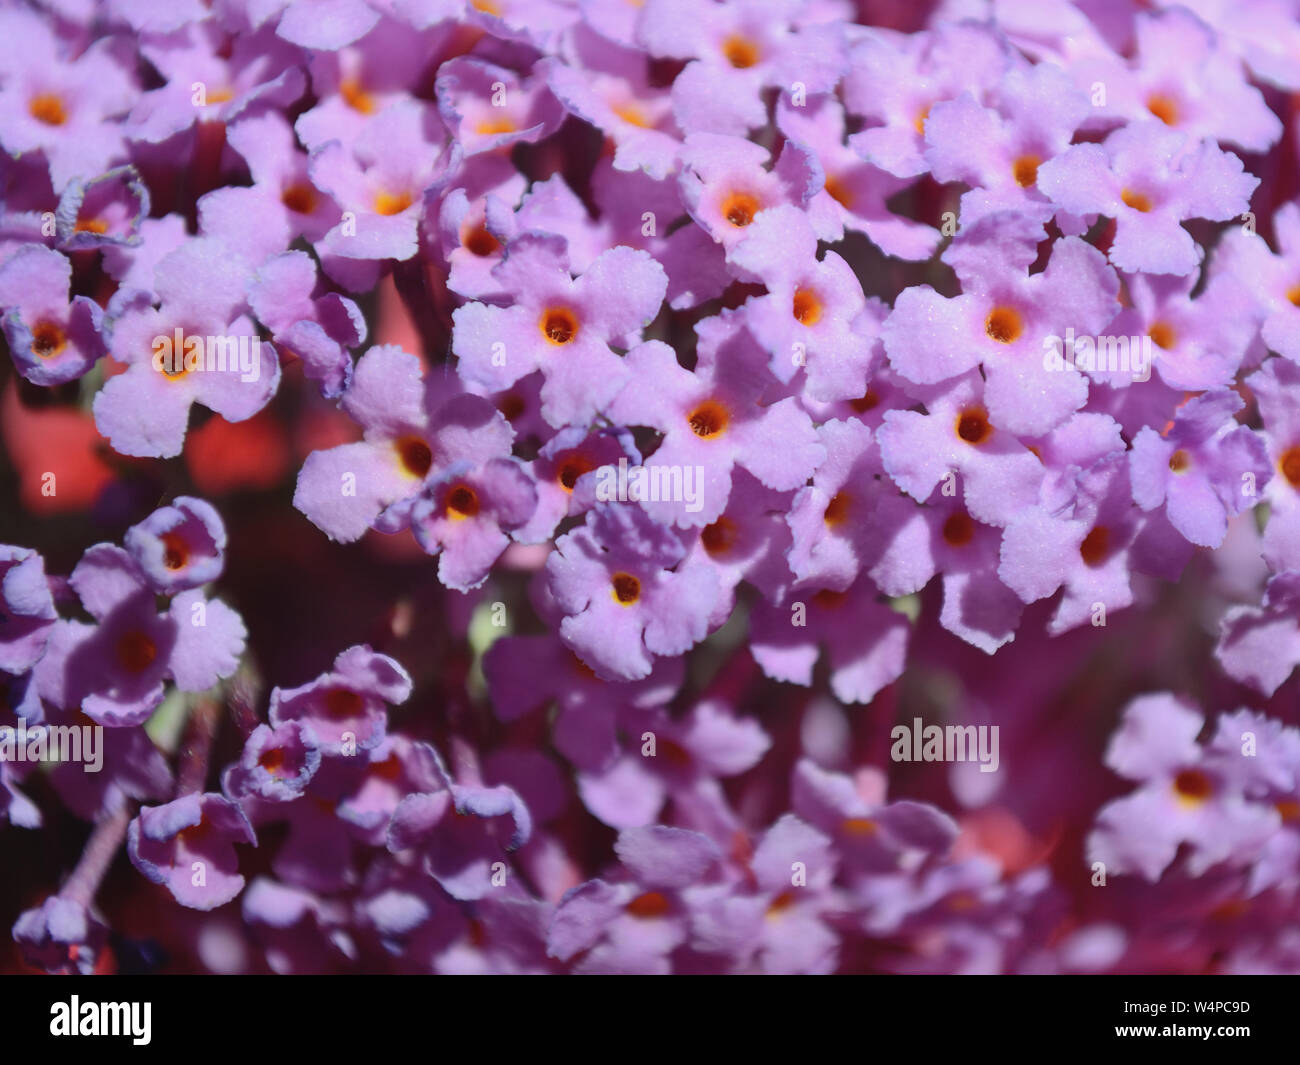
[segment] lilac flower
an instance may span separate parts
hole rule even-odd
[[[1255,394],[1264,423],[1263,434],[1267,443],[1270,461],[1280,476],[1271,477],[1266,489],[1270,512],[1264,534],[1263,554],[1272,570],[1300,569],[1300,410],[1295,401],[1300,392],[1300,366],[1275,358],[1268,360],[1258,372],[1247,378],[1247,383]]]
[[[658,311],[666,291],[666,275],[647,253],[619,247],[605,252],[576,280],[571,280],[565,261],[564,242],[553,236],[528,233],[518,237],[508,245],[506,258],[493,273],[514,298],[514,305],[505,309],[472,302],[454,313],[453,351],[459,360],[459,371],[467,383],[495,391],[506,388],[538,369],[543,374],[542,413],[552,426],[586,422],[603,409],[617,390],[621,378],[620,363],[611,349],[637,337]]]
[[[1200,278],[1195,272],[1184,277],[1154,274],[1135,274],[1124,277],[1125,289],[1133,306],[1118,313],[1110,329],[1117,336],[1148,337],[1155,346],[1151,365],[1162,380],[1174,388],[1198,391],[1230,384],[1244,358],[1257,329],[1255,298],[1238,277],[1211,269],[1211,279],[1195,300],[1190,297]]]
[[[770,367],[775,378],[788,383],[802,367],[806,367],[808,393],[813,400],[829,401],[860,397],[878,354],[854,328],[860,316],[866,319],[868,332],[879,318],[865,315],[868,306],[854,272],[841,257],[829,251],[821,261],[816,258],[817,240],[810,223],[796,207],[785,205],[761,212],[752,225],[747,239],[732,252],[731,262],[761,279],[769,291],[765,296],[751,298],[744,307],[745,328],[771,355]]]
[[[882,689],[900,677],[904,668],[909,632],[905,616],[878,602],[874,584],[865,575],[844,591],[794,587],[780,600],[758,604],[752,616],[750,646],[755,659],[770,678],[809,687],[822,647],[827,651],[832,692],[844,703],[870,703]]]
[[[387,705],[404,703],[410,695],[412,684],[409,676],[399,663],[362,645],[346,649],[335,658],[332,670],[302,686],[287,690],[276,688],[271,693],[269,715],[271,725],[277,726],[296,721],[304,723],[322,752],[329,756],[350,755],[376,747],[384,738],[387,722]]]
[[[24,46],[7,55],[5,78],[0,87],[0,146],[13,155],[41,150],[47,160],[54,192],[61,192],[73,178],[89,179],[98,176],[125,157],[122,126],[112,120],[129,110],[138,93],[131,77],[118,61],[111,37],[97,41],[73,58],[44,22],[24,23],[11,28]]]
[[[791,397],[763,407],[764,381],[754,369],[756,344],[739,326],[743,318],[733,317],[701,322],[701,360],[694,373],[681,368],[669,346],[653,340],[630,352],[624,360],[630,380],[608,408],[608,417],[621,424],[650,426],[663,434],[663,441],[650,458],[654,467],[704,472],[696,510],[686,499],[647,500],[642,506],[655,518],[693,527],[714,521],[727,506],[734,466],[743,466],[767,487],[780,491],[802,486],[824,454],[808,417]]]
[[[1233,422],[1231,415],[1244,407],[1244,401],[1232,391],[1220,390],[1199,395],[1180,409],[1170,429],[1163,436],[1147,425],[1134,439],[1129,456],[1134,499],[1147,512],[1164,505],[1171,524],[1193,544],[1218,548],[1226,534],[1229,518],[1256,503],[1256,486],[1264,486],[1270,475],[1264,443],[1250,428]]]
[[[967,508],[977,520],[1001,527],[1037,500],[1043,470],[1040,462],[1017,437],[995,426],[979,375],[971,372],[928,394],[925,414],[915,411],[887,411],[877,435],[884,468],[899,487],[919,502],[925,502],[944,481],[946,494],[959,486]]]
[[[537,492],[531,480],[517,459],[492,459],[477,470],[465,462],[453,465],[427,486],[411,514],[412,530],[427,554],[439,556],[438,575],[443,584],[464,593],[484,583],[493,564],[510,544],[512,535],[532,517],[537,503]]]
[[[293,504],[332,539],[348,542],[358,539],[371,527],[391,532],[405,528],[422,489],[457,461],[479,463],[508,456],[514,433],[506,421],[487,401],[475,396],[438,395],[432,382],[423,379],[419,360],[395,345],[373,347],[361,357],[342,400],[343,409],[364,428],[364,440],[312,453],[301,468]]]
[[[1176,573],[1186,561],[1191,547],[1178,548],[1174,530],[1161,520],[1140,519],[1133,505],[1127,463],[1122,452],[1105,457],[1077,474],[1075,499],[1071,505],[1053,510],[1050,499],[1027,508],[1008,522],[1001,547],[1000,579],[1027,603],[1048,597],[1063,585],[1066,591],[1047,629],[1052,634],[1062,633],[1090,619],[1132,605],[1131,566],[1136,560],[1152,564],[1157,558]]]
[[[1137,873],[1154,882],[1173,861],[1180,846],[1188,848],[1186,864],[1193,876],[1226,859],[1241,861],[1260,849],[1279,824],[1276,810],[1246,801],[1237,783],[1207,760],[1195,740],[1203,725],[1202,716],[1171,694],[1142,695],[1127,706],[1120,730],[1113,736],[1104,760],[1115,772],[1140,784],[1136,791],[1103,807],[1088,843],[1090,859],[1104,862],[1109,874]]]
[[[572,965],[575,974],[666,974],[672,971],[671,954],[688,944],[691,934],[695,889],[706,882],[722,857],[715,843],[702,833],[661,825],[624,829],[615,846],[627,878],[612,882],[597,878],[573,889],[560,901],[547,932],[548,954]]]
[[[519,143],[534,143],[556,130],[563,114],[541,77],[520,78],[511,70],[471,57],[457,57],[440,66],[435,87],[440,115],[467,156],[504,149]]]
[[[925,125],[935,104],[958,97],[964,91],[971,91],[980,103],[1019,60],[1004,37],[994,26],[962,22],[939,24],[935,29],[905,37],[872,27],[860,35],[850,51],[850,68],[844,80],[844,98],[848,112],[867,120],[867,127],[849,137],[849,146],[874,165],[900,177],[912,177],[925,173]]]
[[[317,283],[315,264],[304,252],[290,251],[270,259],[261,265],[248,290],[249,305],[280,347],[298,356],[302,361],[305,375],[318,383],[324,396],[330,399],[340,396],[352,380],[353,364],[349,350],[363,344],[368,333],[364,318],[354,301],[330,292],[313,299]]]
[[[157,593],[170,594],[201,586],[218,578],[223,570],[226,541],[225,526],[216,510],[204,500],[178,496],[172,505],[159,509],[143,521],[129,529],[124,538],[125,547]]]
[[[1045,347],[1071,330],[1084,337],[1103,333],[1116,312],[1117,279],[1099,252],[1076,237],[1056,242],[1046,270],[1026,277],[1017,262],[993,259],[976,268],[973,263],[957,263],[964,293],[947,300],[925,285],[903,290],[882,329],[882,338],[892,366],[906,379],[925,385],[948,380],[982,364],[987,378],[987,413],[992,424],[1001,429],[1036,435],[1048,432],[1085,403],[1089,387],[1084,375],[1067,368],[1055,373],[1045,370]],[[1002,215],[990,215],[982,232],[995,239]],[[983,248],[973,235],[974,252]]]
[[[407,796],[399,805],[389,826],[388,847],[393,853],[417,848],[423,855],[426,871],[454,898],[466,900],[484,899],[493,889],[493,864],[528,841],[533,826],[527,808],[513,790],[505,786],[490,787],[456,783],[450,778],[436,752],[432,752],[443,787],[438,791]]]
[[[41,697],[61,709],[81,708],[93,721],[113,728],[143,724],[163,700],[165,680],[171,679],[181,691],[201,692],[234,673],[245,645],[246,631],[240,616],[219,600],[207,600],[195,589],[175,596],[165,612],[157,612],[154,591],[136,562],[127,552],[106,543],[88,549],[68,580],[96,624],[64,619],[56,623],[46,655],[38,664],[37,680]]]
[[[416,254],[423,193],[435,182],[446,179],[454,163],[446,132],[434,109],[414,101],[398,101],[371,120],[349,147],[338,141],[328,142],[312,152],[308,170],[312,184],[333,198],[346,216],[315,244],[321,254],[356,260],[408,259]]]
[[[704,903],[695,924],[697,946],[710,953],[718,952],[729,958],[732,972],[760,972],[764,974],[830,974],[838,963],[840,941],[831,920],[839,905],[833,883],[839,859],[831,840],[793,814],[785,814],[767,830],[750,860],[755,889],[736,891]]]
[[[841,26],[827,22],[805,22],[799,18],[799,4],[740,0],[736,3],[701,8],[685,0],[649,0],[637,27],[637,39],[652,56],[692,60],[673,82],[673,98],[676,121],[686,132],[703,131],[739,135],[764,124],[766,117],[759,92],[768,85],[785,90],[796,80],[805,83],[808,94],[831,92],[847,67]]]
[[[34,551],[0,544],[0,671],[19,676],[30,670],[43,656],[57,617],[42,557]]]
[[[78,901],[54,894],[40,906],[23,912],[14,924],[12,934],[22,950],[26,962],[51,974],[69,975],[73,974],[90,975],[108,943],[108,929],[104,922]]]
[[[838,226],[863,233],[886,254],[909,260],[929,259],[941,237],[937,230],[889,211],[887,201],[912,183],[908,179],[895,176],[866,162],[844,143],[846,123],[843,108],[834,97],[823,96],[808,105],[791,106],[784,94],[778,104],[777,125],[784,135],[814,152],[824,174],[824,188],[807,203],[809,214],[818,219],[815,227],[820,235],[838,234]],[[828,214],[833,221],[821,221]]]
[[[1269,347],[1295,362],[1300,362],[1300,204],[1293,202],[1280,207],[1273,220],[1280,252],[1273,255],[1262,237],[1251,230],[1233,228],[1227,232],[1212,262],[1211,272],[1214,277],[1229,275],[1241,282],[1255,295],[1257,313],[1262,320],[1261,336]]]
[[[961,220],[966,227],[993,213],[1015,209],[1045,222],[1053,212],[1037,186],[1039,167],[1068,149],[1072,135],[1090,113],[1088,97],[1055,66],[1043,64],[1026,70],[1012,70],[995,90],[999,109],[982,107],[969,91],[953,100],[934,105],[925,122],[926,158],[935,181],[963,181],[973,188],[961,198]]]
[[[682,564],[687,551],[683,536],[650,520],[639,508],[613,504],[590,511],[585,525],[560,538],[546,564],[550,590],[565,617],[560,627],[561,636],[580,658],[603,676],[619,680],[639,680],[650,675],[653,655],[681,655],[723,620],[714,616],[720,594],[718,579],[711,566],[700,562]]]
[[[285,802],[301,797],[321,764],[322,757],[311,726],[295,720],[288,720],[275,726],[259,725],[247,739],[238,765],[222,783],[228,794],[238,799],[251,795],[274,802]]]
[[[1039,169],[1037,186],[1060,208],[1078,215],[1103,214],[1116,220],[1115,237],[1110,250],[1110,261],[1124,271],[1185,275],[1195,270],[1204,253],[1180,223],[1197,217],[1224,222],[1245,213],[1258,179],[1244,172],[1241,160],[1208,141],[1188,143],[1186,136],[1154,121],[1129,125],[1111,134],[1103,144],[1077,144]]]
[[[1221,620],[1219,641],[1216,654],[1225,671],[1231,676],[1267,695],[1272,695],[1300,663],[1300,572],[1286,571],[1270,578],[1260,607],[1238,606],[1230,608]]]
[[[69,252],[119,245],[139,244],[141,223],[149,215],[151,202],[148,189],[134,167],[127,166],[115,169],[88,180],[73,178],[62,192],[56,212],[56,232],[60,249]]]
[[[787,142],[771,171],[765,166],[771,157],[766,149],[745,139],[709,133],[696,133],[688,136],[680,154],[681,169],[677,177],[682,200],[695,222],[729,252],[748,237],[748,227],[761,212],[784,203],[803,208],[825,187],[824,173],[810,150],[792,141]],[[843,228],[837,218],[823,217],[818,239],[835,239]]]
[[[105,352],[103,312],[96,302],[81,294],[68,299],[73,269],[67,258],[38,244],[25,245],[0,266],[0,305],[3,329],[11,354],[20,373],[36,385],[54,386],[83,376]]]
[[[224,905],[244,890],[244,877],[238,873],[238,863],[234,843],[257,844],[254,831],[238,805],[219,795],[191,793],[163,806],[144,807],[128,827],[127,850],[133,864],[151,882],[165,886],[182,906],[205,911]]]
[[[242,313],[245,279],[242,266],[216,238],[198,237],[186,242],[158,262],[154,284],[160,307],[154,308],[149,294],[137,290],[120,293],[112,312],[116,317],[110,350],[116,360],[127,364],[127,372],[109,379],[94,401],[94,412],[97,426],[121,454],[169,458],[182,452],[191,406],[197,401],[234,422],[248,419],[268,403],[279,385],[280,361],[259,343],[251,322]],[[243,336],[252,349],[247,373],[229,353]],[[207,337],[222,340],[221,359],[214,370],[208,366]],[[159,337],[168,341],[175,361],[160,360]],[[181,332],[184,350],[175,350],[176,330]]]

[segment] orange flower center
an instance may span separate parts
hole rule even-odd
[[[449,517],[456,520],[461,520],[478,515],[480,508],[480,500],[472,487],[464,484],[460,484],[453,487],[448,493],[446,499],[446,510]]]
[[[983,408],[972,408],[961,412],[956,424],[956,433],[965,442],[977,446],[983,443],[992,435],[993,429],[988,420],[987,413]]]
[[[1195,807],[1200,805],[1213,795],[1213,785],[1209,777],[1203,772],[1197,769],[1184,769],[1178,773],[1173,782],[1174,790],[1180,803],[1187,807]]]
[[[731,35],[724,42],[722,48],[723,55],[734,68],[745,69],[756,65],[759,60],[759,51],[757,45],[751,40],[739,35]]]
[[[565,491],[572,492],[578,479],[585,474],[596,468],[594,463],[584,455],[577,453],[572,453],[564,459],[557,469],[556,478]]]
[[[361,695],[351,689],[335,687],[328,690],[325,695],[324,702],[325,711],[331,717],[337,719],[345,719],[359,716],[364,708],[364,701]]]
[[[864,817],[845,818],[841,825],[842,830],[849,835],[859,837],[871,837],[878,831],[879,826],[874,820]]]
[[[413,200],[409,193],[405,192],[395,194],[384,191],[376,194],[374,201],[374,209],[377,214],[385,216],[393,216],[401,213],[412,205]]]
[[[721,213],[728,223],[737,228],[743,228],[749,225],[761,208],[759,200],[753,195],[747,192],[732,192],[723,203]]]
[[[653,891],[642,894],[630,901],[625,908],[626,912],[635,917],[645,919],[662,917],[671,911],[671,904],[667,897],[659,892]]]
[[[1149,112],[1167,125],[1172,126],[1178,122],[1178,108],[1174,99],[1165,94],[1155,93],[1148,98],[1146,106]]]
[[[61,126],[67,121],[67,114],[61,97],[54,93],[41,93],[32,98],[29,104],[29,112],[31,116],[44,124],[51,126]]]
[[[167,569],[175,571],[183,569],[188,562],[190,553],[188,544],[180,534],[173,531],[164,534],[161,538],[164,550],[164,564]]]
[[[822,316],[823,306],[818,296],[812,289],[800,288],[795,291],[793,298],[793,316],[802,324],[810,327],[816,325]]]
[[[470,253],[478,257],[486,257],[495,253],[500,247],[499,241],[486,229],[485,225],[480,224],[467,230],[462,237],[462,244]]]
[[[824,521],[827,526],[834,527],[843,523],[848,517],[851,504],[851,496],[847,493],[841,491],[831,498],[827,505],[824,515]]]
[[[1177,342],[1176,334],[1171,325],[1161,321],[1157,321],[1151,325],[1148,331],[1148,335],[1155,344],[1163,350],[1171,350]]]
[[[375,105],[373,98],[362,87],[358,79],[354,78],[344,79],[338,90],[346,103],[359,113],[368,115],[374,113]]]
[[[614,574],[611,579],[612,593],[614,600],[624,606],[635,604],[640,597],[641,591],[641,584],[637,577],[621,571]]]
[[[572,311],[564,308],[553,308],[545,311],[538,326],[549,343],[559,346],[566,345],[576,337],[579,327],[578,319]]]
[[[729,412],[718,402],[709,400],[696,407],[688,416],[688,422],[693,433],[702,439],[710,439],[723,433],[729,422]]]
[[[1133,209],[1142,213],[1148,213],[1152,207],[1152,201],[1147,195],[1125,188],[1120,195],[1124,204]]]
[[[279,748],[273,748],[264,752],[258,760],[258,764],[270,774],[277,775],[282,771],[286,763],[285,752]]]
[[[1027,188],[1035,185],[1041,160],[1037,155],[1027,154],[1016,159],[1013,165],[1013,177],[1020,187]]]
[[[316,191],[312,185],[304,181],[294,183],[286,187],[281,194],[281,200],[284,206],[296,213],[306,215],[314,211],[317,202]]]
[[[713,557],[724,555],[732,549],[737,542],[739,530],[735,523],[725,515],[701,529],[701,541],[705,549]]]
[[[121,666],[128,672],[138,674],[147,669],[157,658],[157,646],[147,634],[139,630],[131,630],[121,636],[116,645],[117,658]]]
[[[872,390],[868,389],[863,396],[857,399],[851,400],[849,404],[852,409],[859,414],[868,412],[876,407],[879,403],[879,398]]]
[[[1169,469],[1175,473],[1183,473],[1191,466],[1191,456],[1185,449],[1177,449],[1170,457],[1168,464]]]
[[[852,210],[853,194],[843,181],[833,176],[827,176],[824,187],[827,193],[846,210]]]
[[[416,436],[407,436],[396,441],[394,445],[403,469],[411,476],[422,479],[427,475],[433,464],[432,452],[426,441]]]
[[[1020,315],[1014,308],[1003,306],[997,306],[992,309],[986,318],[985,325],[986,334],[990,339],[1003,344],[1010,344],[1019,338],[1023,332],[1023,321]]]
[[[1279,460],[1278,467],[1283,476],[1293,488],[1300,489],[1300,446],[1294,446],[1283,453]]]
[[[956,511],[946,519],[942,528],[942,537],[947,544],[954,547],[963,546],[970,542],[974,535],[975,526],[973,521],[968,514],[963,511]]]
[[[67,345],[67,337],[62,328],[53,322],[44,321],[36,323],[32,331],[32,350],[39,358],[51,358],[61,353]]]
[[[1088,566],[1093,567],[1099,566],[1108,556],[1110,549],[1110,532],[1105,526],[1097,526],[1090,530],[1081,543],[1079,549],[1082,559]]]

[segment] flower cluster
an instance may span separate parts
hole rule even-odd
[[[1,525],[0,565],[0,728],[102,734],[102,770],[63,755],[0,760],[0,820],[37,830],[53,809],[95,825],[68,879],[25,899],[13,933],[27,963],[53,972],[147,965],[155,940],[181,966],[223,971],[727,973],[1300,971],[1300,210],[1293,163],[1300,145],[1300,20],[1282,4],[1234,9],[1212,2],[1021,5],[810,0],[285,0],[270,4],[108,0],[91,6],[1,0],[0,32],[0,319],[12,366],[2,371],[3,442],[27,519]],[[55,576],[58,513],[116,531]],[[166,919],[146,920],[113,893],[161,900]],[[1223,713],[1208,741],[1188,691]],[[109,876],[121,852],[140,876]]]

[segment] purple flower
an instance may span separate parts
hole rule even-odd
[[[372,348],[358,362],[354,377],[342,399],[343,409],[365,429],[364,440],[311,453],[299,475],[293,503],[332,539],[350,543],[372,528],[391,533],[405,529],[423,489],[457,462],[482,463],[509,455],[513,433],[505,418],[484,399],[466,394],[440,400],[421,376],[419,360],[394,345]]]
[[[644,498],[643,507],[656,519],[692,526],[707,525],[723,513],[730,495],[733,466],[743,466],[767,487],[780,491],[803,485],[824,454],[810,420],[792,397],[761,406],[765,383],[753,364],[761,353],[748,333],[740,329],[740,317],[701,322],[701,357],[694,373],[679,366],[671,347],[653,340],[630,352],[625,361],[630,380],[609,406],[608,414],[617,424],[650,426],[664,435],[661,444],[649,458],[648,468],[680,472],[685,486],[685,476],[702,472],[702,485],[697,477],[697,499],[677,498]]]
[[[1140,784],[1136,791],[1103,807],[1087,846],[1091,860],[1104,862],[1109,874],[1137,873],[1154,882],[1173,862],[1180,847],[1187,847],[1186,867],[1194,877],[1220,861],[1245,861],[1261,848],[1279,824],[1276,810],[1248,801],[1241,792],[1240,783],[1204,755],[1196,740],[1204,719],[1186,703],[1167,693],[1138,697],[1126,709],[1120,730],[1113,736],[1104,760],[1115,772]]]
[[[233,769],[223,784],[228,794],[238,799],[251,795],[268,801],[283,802],[300,798],[320,766],[322,757],[311,727],[296,720],[288,720],[275,726],[259,725],[246,740],[237,768]]]
[[[536,488],[518,460],[494,458],[477,470],[468,463],[455,464],[427,486],[411,514],[412,528],[418,542],[428,554],[439,556],[438,578],[445,585],[464,593],[482,584],[516,532],[533,515],[537,501]]]
[[[1221,620],[1219,641],[1216,654],[1225,671],[1231,676],[1266,695],[1272,695],[1300,663],[1300,571],[1285,571],[1270,578],[1261,606],[1236,606],[1229,609]]]
[[[102,309],[93,300],[79,294],[68,300],[73,268],[67,258],[41,245],[25,245],[0,266],[0,307],[3,311],[2,327],[12,356],[20,373],[35,385],[50,386],[81,378],[105,352]]]
[[[171,505],[160,509],[126,532],[123,544],[157,593],[170,594],[199,587],[218,578],[225,566],[226,530],[219,514],[212,505],[201,499],[180,496]]]
[[[1267,483],[1270,473],[1264,442],[1251,429],[1234,421],[1232,415],[1244,407],[1244,402],[1234,391],[1220,390],[1199,395],[1180,409],[1169,429],[1162,435],[1147,425],[1134,438],[1129,456],[1134,499],[1146,512],[1164,506],[1171,524],[1192,543],[1213,548],[1222,544],[1229,518],[1255,504],[1257,488]]]
[[[1209,141],[1189,142],[1186,136],[1154,121],[1131,124],[1111,134],[1103,144],[1077,144],[1039,169],[1038,187],[1060,208],[1078,215],[1101,214],[1116,220],[1116,232],[1110,251],[1110,261],[1124,271],[1185,275],[1197,268],[1204,253],[1181,223],[1194,217],[1226,222],[1244,213],[1259,179],[1245,173],[1240,159]]]
[[[305,723],[323,754],[349,756],[372,749],[384,739],[387,723],[387,706],[405,702],[410,695],[412,684],[409,676],[399,663],[387,656],[375,653],[369,646],[361,645],[344,650],[335,659],[332,670],[305,685],[292,689],[275,688],[271,693],[269,716],[272,725],[278,726],[294,721]]]
[[[807,687],[812,684],[814,668],[824,646],[829,661],[831,690],[841,702],[870,703],[882,689],[902,676],[910,631],[905,616],[877,601],[877,588],[865,575],[844,591],[795,587],[778,600],[757,605],[751,619],[750,648],[767,677]]]
[[[191,406],[198,401],[234,423],[251,417],[269,402],[279,383],[280,365],[272,349],[261,344],[250,320],[242,313],[246,279],[243,264],[219,241],[209,236],[190,239],[157,263],[154,285],[161,306],[153,308],[151,295],[138,290],[118,293],[112,313],[116,316],[110,352],[129,369],[109,379],[94,401],[95,423],[119,453],[136,456],[169,457],[182,452]]]
[[[196,590],[185,591],[173,598],[166,612],[158,613],[153,588],[128,552],[106,543],[88,549],[68,581],[96,624],[64,619],[56,623],[46,655],[38,664],[37,679],[41,696],[60,709],[80,708],[95,722],[112,727],[141,725],[164,699],[164,681],[171,679],[181,691],[204,691],[235,672],[245,645],[246,630],[240,616],[219,600],[207,600]]]
[[[683,535],[652,522],[639,508],[615,505],[595,508],[583,526],[560,538],[546,565],[550,591],[564,616],[559,629],[564,642],[603,677],[626,681],[646,678],[652,670],[652,656],[683,654],[723,620],[714,616],[720,594],[718,576],[706,562],[685,562],[686,548]]]
[[[23,912],[14,924],[12,933],[28,964],[41,969],[50,974],[69,975],[76,974],[87,975],[92,973],[108,941],[108,927],[79,902],[59,895],[49,897],[41,906]]]
[[[510,242],[504,261],[492,272],[515,300],[507,309],[473,302],[454,312],[453,351],[459,360],[459,370],[466,383],[493,391],[504,390],[526,375],[540,370],[543,375],[542,414],[552,426],[587,422],[605,407],[616,392],[623,375],[611,346],[630,346],[661,306],[668,284],[663,270],[647,253],[618,247],[605,252],[576,280],[571,279],[565,261],[565,242],[554,236],[526,232]]]
[[[30,670],[43,656],[57,617],[42,556],[32,550],[0,544],[0,671],[20,676]]]
[[[505,786],[487,787],[471,784],[458,784],[451,779],[436,752],[431,750],[442,786],[437,792],[408,795],[398,807],[389,826],[388,847],[394,853],[417,848],[423,855],[425,869],[454,899],[479,900],[491,894],[497,865],[506,855],[522,846],[532,833],[530,813],[516,792]]]
[[[151,882],[165,886],[181,905],[206,912],[233,900],[244,888],[244,877],[238,873],[238,863],[234,843],[257,844],[254,831],[238,805],[219,795],[192,793],[163,806],[144,807],[128,826],[127,850],[133,864]]]

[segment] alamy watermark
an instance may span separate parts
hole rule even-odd
[[[1000,766],[999,745],[1000,726],[974,725],[923,725],[921,718],[914,718],[911,726],[899,724],[891,728],[891,759],[896,762],[979,762],[979,772],[986,773],[996,772]]]
[[[596,497],[597,501],[642,502],[683,502],[687,512],[696,513],[703,508],[704,467],[700,465],[691,466],[669,465],[630,466],[624,456],[619,461],[618,466],[607,465],[597,468]]]
[[[262,362],[261,343],[255,336],[205,336],[186,335],[178,326],[172,336],[158,335],[152,341],[152,362],[154,370],[176,380],[192,372],[221,373],[239,373],[241,381],[249,384],[260,379]]]
[[[1076,336],[1072,327],[1066,330],[1065,338],[1053,334],[1044,339],[1043,366],[1045,370],[1059,372],[1068,368],[1090,373],[1129,373],[1135,381],[1144,382],[1150,379],[1155,350],[1151,336]]]
[[[33,764],[47,761],[81,763],[85,773],[99,773],[103,764],[103,727],[96,725],[75,726],[41,725],[29,726],[21,720],[17,727],[8,726],[0,727],[0,762]]]

